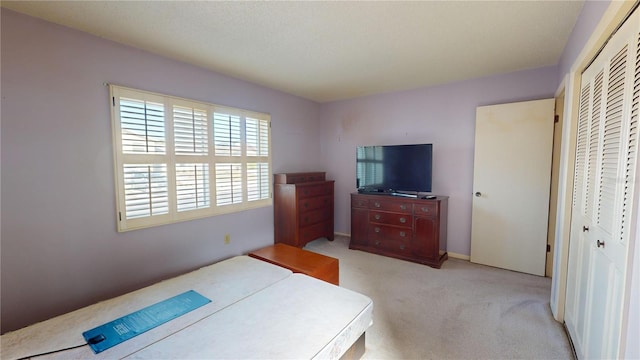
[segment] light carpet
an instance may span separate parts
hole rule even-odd
[[[333,242],[321,239],[308,243],[305,249],[338,258],[340,269],[340,286],[365,294],[374,301],[374,321],[366,336],[366,351],[362,359],[571,359],[573,355],[562,325],[553,319],[549,305],[551,279],[471,263],[453,258],[445,261],[441,269],[355,250],[348,249],[349,237],[337,236]]]

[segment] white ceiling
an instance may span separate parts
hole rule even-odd
[[[557,64],[582,7],[583,1],[350,1],[343,2],[287,1],[124,1],[1,1],[4,7],[115,41],[319,102],[325,102],[367,95],[415,88]]]

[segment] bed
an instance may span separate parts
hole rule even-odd
[[[86,343],[83,332],[188,290],[193,290],[210,299],[209,303],[100,353],[96,354],[87,346],[52,353],[36,358],[41,359],[67,359],[71,358],[94,359],[212,359],[216,358],[253,359],[338,359],[350,354],[356,344],[364,345],[364,333],[372,323],[372,300],[363,295],[302,274],[295,274],[284,268],[246,256],[238,256],[115,298],[110,299],[0,336],[0,359],[18,359],[68,348]]]

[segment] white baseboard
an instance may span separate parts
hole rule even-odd
[[[462,254],[452,252],[448,252],[448,256],[452,258],[454,258],[469,261],[471,256]],[[340,236],[350,237],[350,234],[346,233],[336,232],[334,232],[335,235]]]
[[[469,255],[459,254],[458,253],[448,252],[448,256],[452,258],[454,258],[468,261],[470,260],[470,256]]]

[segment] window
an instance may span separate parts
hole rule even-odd
[[[124,231],[233,212],[271,205],[270,115],[183,99],[111,85],[112,121],[114,145],[118,222],[118,231]]]

